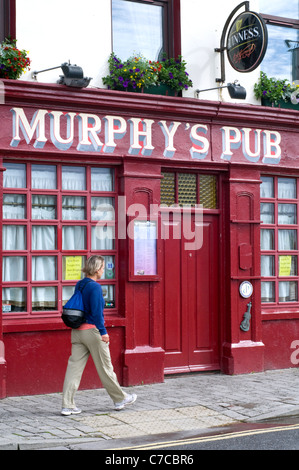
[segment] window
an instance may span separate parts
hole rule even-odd
[[[276,304],[281,304],[298,302],[298,184],[297,179],[288,177],[276,177],[262,176],[261,193],[261,274],[262,278],[261,289],[262,302]]]
[[[140,54],[150,60],[160,60],[164,52],[169,56],[177,56],[180,52],[180,42],[179,19],[180,15],[179,0],[162,0],[158,1],[152,0],[112,0],[112,50],[120,59],[124,60],[135,54]]]
[[[6,38],[10,36],[10,37],[15,38],[16,34],[15,15],[15,0],[0,0],[0,41],[2,41]]]
[[[45,316],[46,312],[57,313],[72,294],[75,284],[82,276],[81,270],[87,257],[94,253],[99,253],[105,257],[105,271],[101,281],[106,307],[115,307],[115,289],[116,277],[115,272],[116,258],[114,234],[115,208],[115,192],[114,171],[108,168],[60,165],[25,164],[5,162],[3,206],[3,279],[2,308],[6,317],[16,316],[22,318],[34,315]]]
[[[283,79],[287,79],[291,81],[299,80],[299,0],[291,0],[286,3],[280,0],[273,2],[266,0],[260,0],[260,8],[261,14],[267,24],[268,34],[268,47],[265,56],[261,65],[262,70],[269,76]]]
[[[179,173],[165,172],[161,174],[163,177],[161,181],[161,204],[169,206],[175,204],[179,204],[179,206],[188,205],[193,207],[197,204],[202,204],[204,209],[217,209],[217,181],[216,176],[207,174],[185,173]]]

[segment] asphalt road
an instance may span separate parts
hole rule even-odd
[[[184,451],[197,450],[299,450],[299,425],[291,425],[293,426],[276,427],[264,429],[245,431],[234,432],[216,436],[202,437],[184,442],[181,442],[176,445],[168,447],[162,447],[161,450],[169,450],[173,451],[177,449]]]
[[[191,451],[209,450],[299,450],[299,416],[291,418],[287,418],[283,420],[277,420],[273,423],[269,422],[252,424],[239,424],[219,431],[219,430],[205,434],[178,439],[169,440],[162,442],[155,442],[148,444],[129,447],[114,448],[114,452],[126,452],[126,456],[130,451],[146,451],[147,461],[150,459],[152,464],[173,464],[176,462],[171,462],[171,455],[184,455],[189,456],[189,462],[180,462],[190,465],[196,462],[196,451],[193,455]],[[163,455],[169,455],[168,462],[163,460]],[[157,455],[161,455],[160,462],[157,462]]]

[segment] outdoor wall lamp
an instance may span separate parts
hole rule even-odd
[[[228,88],[229,94],[232,99],[245,99],[246,97],[246,89],[240,85],[238,81],[237,80],[233,82],[235,83],[229,83],[225,86],[222,86],[208,89],[200,90],[199,89],[195,90],[195,97],[197,98],[199,97],[199,93],[207,91],[225,88]]]
[[[60,68],[62,69],[63,73],[57,82],[59,84],[63,84],[67,86],[79,88],[83,88],[88,86],[90,82],[91,78],[85,77],[83,75],[83,69],[79,66],[64,62],[61,66],[46,69],[39,71],[34,71],[32,74],[33,79],[36,80],[37,78],[37,74],[40,73]]]

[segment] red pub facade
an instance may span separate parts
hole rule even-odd
[[[0,397],[61,391],[70,348],[70,331],[60,319],[62,308],[79,278],[85,258],[95,253],[105,255],[106,267],[101,283],[106,303],[105,314],[113,363],[121,384],[127,386],[164,381],[165,374],[215,370],[228,374],[238,374],[298,366],[299,339],[298,256],[299,207],[298,120],[296,111],[273,108],[96,89],[73,90],[60,85],[4,80],[5,99],[0,108],[1,118],[0,131],[2,230],[2,311],[0,315]],[[84,388],[96,388],[101,386],[93,365],[89,360],[80,385]]]

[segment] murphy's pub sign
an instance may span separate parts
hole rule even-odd
[[[8,125],[0,127],[0,141],[7,143],[4,147],[21,151],[41,153],[45,159],[46,154],[59,158],[63,155],[91,155],[100,158],[112,156],[121,157],[126,155],[135,156],[143,159],[152,158],[163,160],[168,159],[186,161],[204,161],[256,163],[275,165],[280,163],[282,157],[286,160],[295,150],[294,146],[296,142],[282,131],[224,125],[209,123],[172,121],[147,119],[140,117],[126,117],[111,115],[104,115],[43,109],[31,110],[18,107],[9,109],[10,119],[6,114],[5,121]],[[283,144],[288,146],[289,152],[284,148]]]

